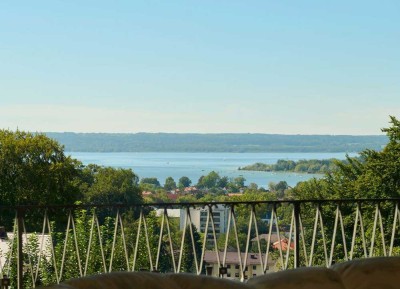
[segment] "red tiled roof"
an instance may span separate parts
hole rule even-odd
[[[238,196],[243,196],[243,194],[241,193],[229,193],[227,194],[229,197]]]
[[[177,194],[168,193],[167,195],[168,199],[173,200],[175,200],[180,196]]]
[[[271,233],[270,243],[272,244],[276,242],[278,242],[279,238],[278,239],[278,234],[274,233],[272,235]],[[268,241],[268,238],[269,234],[260,234],[258,239],[261,241],[261,240]],[[285,239],[285,236],[281,234],[280,237],[281,240]],[[251,240],[252,242],[256,242],[257,241],[257,237],[256,237]]]
[[[279,241],[274,242],[272,246],[273,246],[274,249],[278,249],[278,251],[281,243],[282,251],[286,251],[288,247],[289,240],[286,238],[283,239],[282,238],[280,244]],[[291,242],[290,245],[290,249],[294,249],[294,242]]]

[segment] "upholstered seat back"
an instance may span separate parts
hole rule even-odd
[[[267,274],[262,276],[255,277],[244,283],[237,281],[212,277],[201,275],[200,276],[188,274],[164,274],[145,272],[116,272],[91,276],[69,280],[61,284],[47,287],[49,289],[204,289],[308,289],[400,289],[400,257],[382,257],[378,258],[374,258],[355,260],[335,265],[328,269],[320,267],[307,267]]]

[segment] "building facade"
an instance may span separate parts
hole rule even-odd
[[[257,276],[264,275],[264,270],[261,263],[265,261],[265,254],[252,253],[248,253],[246,263],[245,260],[245,253],[242,252],[239,260],[239,256],[238,252],[227,252],[225,261],[226,273],[223,277],[231,279],[242,279],[246,280]],[[218,262],[217,255],[215,251],[206,251],[204,257],[204,262],[207,274],[212,276],[219,277],[220,273],[219,269],[222,265],[224,256],[224,252],[219,252],[219,264]],[[270,260],[269,259],[266,269],[265,273],[275,271],[275,263]],[[241,268],[240,264],[245,267]],[[243,277],[241,273],[243,269]],[[262,261],[259,259],[262,258]]]
[[[212,206],[212,212],[215,230],[217,236],[222,233],[226,232],[228,224],[229,209],[222,206]],[[199,232],[204,233],[206,232],[207,217],[209,213],[208,211],[208,207],[204,208],[193,208],[189,209],[190,216],[192,224],[194,225]],[[181,209],[180,212],[180,229],[183,230],[185,223],[185,219],[187,219],[187,225],[189,222],[187,214],[187,210]],[[209,224],[207,232],[207,239],[211,240],[213,237],[213,232],[211,222],[209,219]]]

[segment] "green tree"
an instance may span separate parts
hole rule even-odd
[[[188,177],[184,176],[183,176],[179,179],[178,183],[178,187],[182,189],[183,188],[189,187],[190,186],[192,182]]]
[[[152,203],[163,203],[172,201],[168,198],[168,193],[163,189],[157,189],[154,193],[149,196],[147,202]]]
[[[62,145],[42,134],[34,134],[20,131],[0,130],[0,198],[2,201],[2,205],[9,205],[26,204],[33,205],[56,204],[71,204],[81,197],[77,184],[81,163],[65,155]]]
[[[227,186],[230,192],[236,193],[240,191],[244,186],[244,182],[247,180],[242,176],[240,176],[233,179],[229,182]]]
[[[161,233],[161,222],[160,217],[156,217],[155,211],[152,211],[145,215],[147,227],[149,245],[153,264],[153,268],[150,267],[150,257],[148,253],[147,242],[146,237],[144,231],[144,227],[142,223],[141,233],[139,239],[136,263],[135,270],[143,270],[143,269],[151,271],[155,268],[155,262],[157,254],[159,238]],[[169,247],[169,241],[165,227],[162,237],[163,242],[161,243],[160,252],[160,257],[158,267],[158,271],[163,272],[167,272],[173,270],[172,259],[171,253]],[[139,220],[136,220],[131,228],[131,235],[135,237],[131,239],[136,238],[138,225]],[[172,223],[170,227],[173,233],[176,233],[177,228]],[[133,253],[132,251],[131,264],[133,260]]]
[[[291,197],[298,199],[333,199],[386,198],[398,198],[400,195],[400,122],[394,117],[390,119],[391,127],[381,130],[386,133],[389,139],[389,143],[380,151],[367,149],[360,153],[361,158],[355,158],[347,157],[345,162],[335,161],[336,169],[326,174],[324,178],[318,180],[314,179],[299,183],[291,192]],[[346,234],[351,236],[354,226],[354,217],[356,206],[356,202],[349,204],[342,204],[341,211],[344,217],[344,227]],[[374,211],[375,207],[369,204],[362,204],[363,223],[367,240],[371,238],[372,234]],[[383,227],[385,231],[386,239],[390,239],[393,222],[393,208],[388,204],[381,203],[380,208],[384,222]],[[312,227],[315,209],[310,206],[306,206],[301,209],[304,227]],[[335,206],[329,206],[328,204],[323,207],[324,213],[324,224],[328,227],[333,227],[334,214]],[[357,236],[356,241],[355,256],[359,257],[363,255],[361,243],[361,238]],[[322,252],[316,251],[315,258],[322,264],[323,257]],[[344,257],[336,252],[344,252],[339,247],[335,251],[335,258],[339,260]],[[394,246],[399,246],[400,244],[397,239]],[[339,239],[336,246],[341,246]],[[350,248],[350,243],[348,243],[346,248]]]
[[[224,176],[225,177],[221,177],[218,182],[217,185],[220,188],[226,188],[228,186],[229,182],[229,181],[228,177]]]
[[[196,256],[198,264],[201,257],[202,247],[202,243],[200,235],[197,230],[195,226],[192,225],[193,238],[195,250],[195,252],[193,252],[193,245],[190,232],[190,228],[189,225],[186,229],[183,250],[181,266],[181,271],[184,272],[196,273],[195,253],[197,255]]]
[[[188,195],[183,195],[177,198],[177,202],[182,203],[187,203],[196,202],[197,200],[195,196],[194,195],[186,194]]]
[[[170,191],[176,189],[176,184],[173,178],[171,177],[167,177],[165,181],[164,188],[165,190]]]
[[[162,187],[161,186],[157,178],[153,177],[149,178],[144,178],[140,179],[140,184],[148,184],[152,185],[156,188]]]
[[[138,177],[131,169],[127,169],[107,167],[103,167],[95,165],[89,165],[84,168],[82,174],[84,177],[81,187],[83,192],[85,201],[90,203],[99,204],[113,204],[118,203],[133,204],[142,202],[141,193],[138,183]]]
[[[249,190],[257,191],[258,189],[258,185],[255,183],[250,183],[248,187]]]
[[[393,115],[390,122],[392,126],[381,130],[387,134],[390,142],[384,147],[382,151],[369,150],[365,150],[360,153],[361,158],[353,158],[347,157],[347,162],[336,162],[337,170],[328,174],[325,179],[329,185],[330,195],[340,198],[381,198],[400,197],[400,123]]]
[[[282,199],[285,195],[285,194],[289,187],[286,181],[281,181],[277,183],[271,182],[269,184],[269,190],[275,193],[279,199]]]
[[[238,187],[238,188],[242,188],[246,185],[245,184],[246,179],[242,176],[240,176],[233,179],[233,181],[234,185]]]
[[[208,175],[204,176],[201,176],[198,182],[197,186],[200,188],[204,188],[208,189],[215,188],[221,178],[218,173],[214,172],[216,171],[211,171]]]

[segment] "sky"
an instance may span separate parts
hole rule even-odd
[[[381,128],[389,126],[389,115],[400,117],[400,1],[355,1],[287,0],[239,1],[232,0],[140,1],[72,1],[0,1],[0,129],[17,129],[38,132],[150,132],[328,134],[381,135]]]

